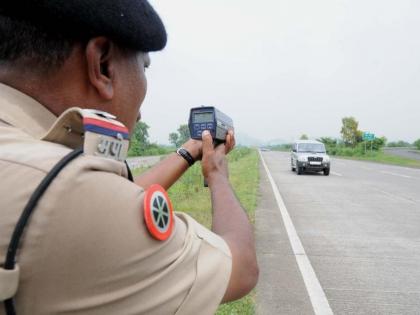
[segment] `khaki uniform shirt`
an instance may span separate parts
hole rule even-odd
[[[68,164],[49,187],[36,208],[24,232],[17,255],[17,262],[20,272],[17,292],[14,297],[17,315],[36,314],[214,314],[225,292],[231,273],[231,254],[227,245],[221,238],[199,224],[186,214],[176,213],[173,233],[167,241],[158,241],[152,238],[145,225],[143,217],[143,189],[128,180],[126,166],[120,161],[85,154]],[[14,89],[0,83],[0,289],[12,283],[8,280],[14,276],[2,269],[6,250],[16,223],[30,197],[40,182],[58,161],[76,147],[83,144],[83,128],[77,119],[78,112],[70,110],[70,129],[63,133],[64,124],[53,125],[57,118],[38,102]],[[4,307],[0,304],[0,314],[4,315]]]

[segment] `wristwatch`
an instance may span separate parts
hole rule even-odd
[[[194,158],[191,155],[185,148],[179,147],[176,151],[177,154],[185,159],[189,165],[190,166],[192,166],[195,162]]]

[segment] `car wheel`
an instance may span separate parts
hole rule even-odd
[[[296,169],[293,165],[293,159],[291,162],[291,170],[293,173]]]
[[[330,173],[330,168],[325,168],[323,172],[325,176],[328,176]]]
[[[296,170],[297,170],[297,175],[299,175],[303,174],[303,168],[298,166]]]

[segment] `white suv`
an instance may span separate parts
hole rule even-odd
[[[328,176],[330,172],[330,168],[331,164],[330,158],[326,152],[325,145],[321,142],[309,140],[301,140],[296,142],[292,145],[291,162],[291,167],[292,171],[296,171],[298,175],[302,174],[306,171],[313,171],[318,172],[323,171],[324,175]]]

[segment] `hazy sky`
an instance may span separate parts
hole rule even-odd
[[[168,134],[187,121],[190,107],[202,105],[214,105],[233,117],[236,131],[262,140],[279,139],[291,140],[305,133],[314,138],[321,136],[340,137],[341,117],[354,116],[360,123],[360,129],[394,140],[402,139],[412,141],[420,137],[420,1],[416,0],[240,0],[155,0],[151,2],[164,20],[169,37],[168,46],[164,51],[152,54],[152,66],[147,71],[149,86],[148,94],[142,108],[143,120],[150,125],[151,140],[161,143],[168,143]]]

